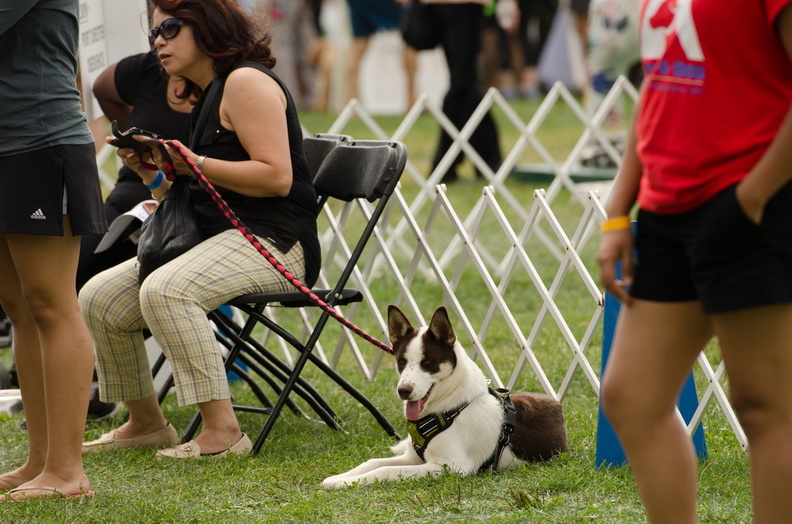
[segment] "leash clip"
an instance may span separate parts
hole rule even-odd
[[[142,165],[148,169],[153,170],[160,170],[157,165],[144,159],[144,153],[148,152],[153,160],[153,156],[149,151],[155,147],[158,149],[165,164],[165,169],[168,180],[173,181],[175,175],[172,160],[160,136],[152,132],[135,127],[130,128],[122,133],[119,129],[118,122],[114,120],[111,124],[112,133],[116,138],[109,144],[119,148],[131,148],[135,150]],[[133,137],[136,135],[146,136],[145,140],[138,140]]]

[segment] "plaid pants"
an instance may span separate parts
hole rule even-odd
[[[146,328],[150,330],[171,364],[179,405],[185,405],[230,398],[221,352],[206,314],[232,298],[245,294],[290,290],[294,287],[236,230],[228,230],[206,240],[186,253],[157,269],[139,287],[137,259],[133,258],[95,276],[82,288],[79,296],[81,309],[94,343],[101,400],[108,402],[142,399],[155,393],[148,359],[141,330]],[[284,255],[267,241],[260,241],[297,279],[304,279],[304,258],[302,248],[299,243]]]

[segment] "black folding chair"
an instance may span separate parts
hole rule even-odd
[[[341,144],[348,144],[354,140],[351,136],[339,134],[320,134],[304,138],[303,147],[311,180],[315,178],[322,163],[332,149]],[[241,380],[249,385],[259,400],[266,407],[256,408],[257,412],[268,413],[272,405],[268,398],[257,382],[245,371],[246,367],[253,366],[256,373],[270,383],[272,387],[277,389],[277,383],[272,381],[266,374],[247,358],[241,356],[237,358],[241,365],[235,361],[231,362],[229,369]],[[221,308],[209,317],[217,324],[224,324],[226,333],[240,333],[234,327],[232,320],[227,316],[228,308]],[[305,395],[300,395],[305,397],[307,402],[318,409],[318,414],[331,426],[335,424],[335,415],[331,412],[323,411],[315,405],[313,399]],[[165,380],[158,394],[158,400],[160,405],[174,385],[172,373]],[[164,354],[159,354],[152,367],[152,375],[155,379],[162,370],[167,360]],[[231,345],[228,336],[219,330],[216,337],[219,343],[230,349]],[[300,408],[291,401],[286,403],[294,413],[300,415],[305,415]],[[255,409],[250,406],[249,410]]]
[[[253,453],[258,453],[285,404],[295,413],[303,414],[290,398],[292,392],[304,400],[330,428],[341,429],[337,417],[326,401],[300,375],[309,360],[325,374],[332,379],[369,411],[388,434],[395,437],[396,433],[391,424],[368,399],[313,352],[326,325],[331,316],[297,289],[285,292],[245,295],[228,302],[248,316],[242,327],[219,311],[210,312],[209,317],[216,325],[220,334],[218,338],[228,349],[225,369],[237,372],[253,389],[262,406],[246,406],[234,404],[235,410],[264,413],[268,416],[253,446]],[[329,142],[308,144],[312,139],[306,140],[306,151],[332,145],[314,176],[314,184],[319,197],[320,209],[333,199],[352,206],[356,199],[365,199],[376,204],[333,288],[315,288],[310,291],[334,308],[363,300],[362,292],[346,287],[384,211],[405,167],[407,156],[406,147],[401,142],[340,140],[320,135],[313,140]],[[288,308],[311,308],[320,312],[309,334],[291,332],[265,313],[265,307],[276,305]],[[293,365],[289,365],[252,336],[254,330],[259,324],[297,350],[298,356]],[[272,404],[252,376],[257,376],[277,393],[277,400]],[[202,422],[198,412],[185,433],[184,441],[189,441]],[[237,361],[244,363],[248,370],[241,369]]]

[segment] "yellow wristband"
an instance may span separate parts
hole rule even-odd
[[[601,225],[601,231],[604,233],[629,229],[631,228],[631,220],[629,216],[620,216],[606,219]]]

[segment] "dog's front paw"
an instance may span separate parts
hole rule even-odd
[[[335,476],[329,477],[323,480],[321,484],[321,489],[335,489],[345,487],[349,485],[345,481],[339,474]]]

